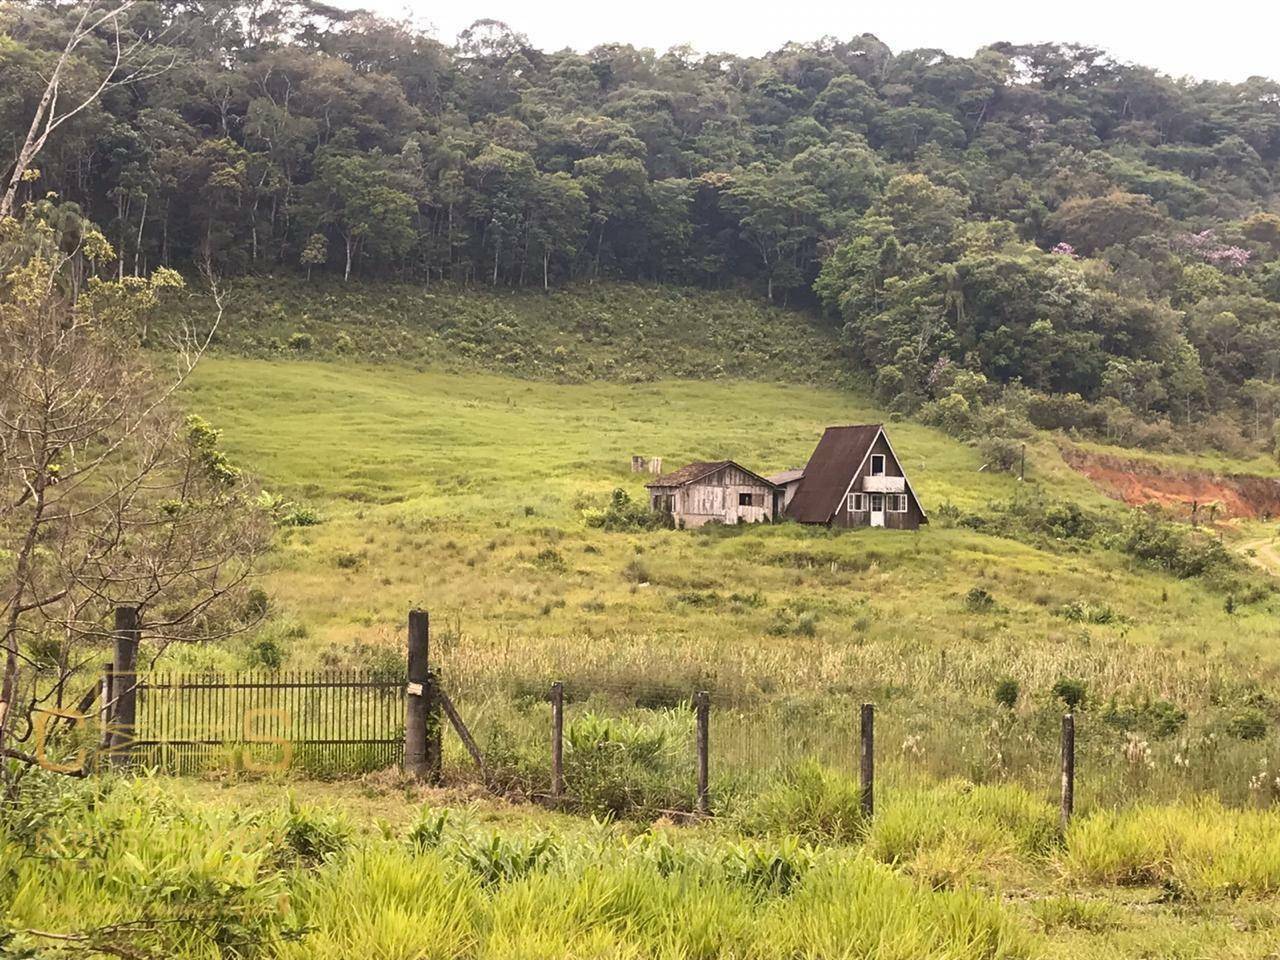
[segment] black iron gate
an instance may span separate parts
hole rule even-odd
[[[358,774],[403,763],[405,707],[404,678],[373,671],[316,671],[312,672],[211,674],[152,673],[138,674],[136,723],[130,754],[132,763],[178,775],[218,770],[265,772],[293,770],[317,777]]]

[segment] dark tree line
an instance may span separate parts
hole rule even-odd
[[[308,0],[140,0],[122,16],[125,49],[146,48],[154,68],[116,85],[53,132],[18,184],[18,204],[43,201],[44,216],[99,223],[119,251],[118,275],[207,261],[224,273],[282,270],[535,287],[608,277],[711,286],[750,286],[767,298],[822,309],[841,320],[849,343],[886,395],[907,406],[939,398],[960,370],[1045,393],[1120,404],[1148,419],[1197,424],[1216,414],[1236,415],[1257,437],[1269,436],[1280,409],[1280,227],[1274,182],[1280,169],[1280,83],[1258,78],[1237,84],[1175,80],[1082,46],[993,44],[964,59],[935,50],[892,51],[872,35],[787,44],[762,58],[604,45],[585,53],[540,51],[504,24],[480,20],[449,46],[394,22]],[[49,73],[84,4],[31,0],[0,4],[0,129],[10,164],[16,162]],[[61,83],[68,100],[131,67],[112,64],[121,43],[104,28],[76,48]]]

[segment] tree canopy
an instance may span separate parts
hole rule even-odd
[[[1269,438],[1274,400],[1259,400],[1276,378],[1280,324],[1280,83],[1258,77],[1235,84],[1172,78],[1080,45],[995,43],[966,58],[931,49],[894,52],[872,35],[789,44],[760,57],[606,44],[585,52],[540,50],[504,23],[480,20],[449,45],[404,24],[310,0],[140,0],[120,18],[125,45],[146,44],[159,68],[113,75],[114,38],[101,31],[77,44],[60,76],[69,98],[107,83],[101,96],[53,130],[16,185],[18,204],[57,196],[100,225],[119,253],[118,275],[207,262],[223,274],[279,270],[328,271],[357,283],[366,276],[540,287],[604,277],[757,290],[762,297],[825,313],[841,324],[852,356],[904,406],[927,399],[939,362],[1042,391],[1119,402],[1144,417],[1194,423],[1225,413]],[[78,20],[75,3],[0,3],[0,121],[12,176],[44,82]]]

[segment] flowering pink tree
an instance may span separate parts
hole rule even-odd
[[[1189,233],[1180,235],[1176,242],[1179,247],[1209,264],[1225,271],[1232,272],[1241,270],[1248,265],[1252,255],[1250,251],[1237,246],[1223,244],[1218,241],[1214,230],[1209,229],[1193,234]]]

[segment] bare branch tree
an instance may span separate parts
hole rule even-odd
[[[154,53],[154,44],[142,36],[127,39],[122,32],[122,20],[138,0],[112,0],[103,4],[98,0],[90,0],[84,6],[63,48],[55,61],[0,200],[0,219],[13,215],[18,190],[33,162],[55,131],[96,102],[110,89],[156,77],[174,64],[174,58],[164,61],[147,54]],[[102,31],[108,34],[111,59],[87,94],[76,97],[70,105],[60,103],[64,83],[80,48]]]
[[[222,317],[223,296],[211,271],[206,275],[217,311],[204,330],[186,329],[172,340],[172,366],[165,370],[161,355],[143,353],[138,346],[138,329],[169,287],[181,282],[171,271],[157,271],[149,280],[91,281],[74,301],[64,290],[58,274],[69,260],[52,242],[34,245],[39,253],[0,276],[0,657],[0,752],[13,756],[33,732],[32,713],[50,701],[60,705],[66,684],[104,647],[114,606],[127,605],[142,609],[150,641],[217,639],[244,625],[242,596],[255,561],[269,538],[269,524],[255,502],[255,490],[217,448],[218,433],[197,417],[184,416],[173,403],[175,394],[203,356]],[[100,233],[87,238],[99,258],[109,252]]]

